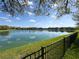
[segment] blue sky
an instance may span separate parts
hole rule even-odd
[[[75,21],[72,20],[72,16],[70,15],[66,15],[62,17],[57,19],[57,17],[51,14],[50,16],[42,16],[44,15],[40,16],[35,16],[32,12],[26,11],[26,14],[22,15],[18,15],[13,17],[6,13],[0,11],[0,25],[4,25],[13,26],[28,27],[72,27],[76,26],[75,23],[76,25]],[[30,8],[33,9],[33,2],[29,2]],[[56,3],[55,8],[57,5]],[[54,7],[54,6],[53,5],[53,7]]]
[[[66,15],[60,18],[56,19],[56,16],[52,15],[48,16],[36,16],[30,13],[29,12],[27,16],[27,14],[23,15],[14,16],[14,17],[11,16],[2,12],[0,12],[0,25],[4,25],[15,26],[28,27],[74,27],[76,23],[74,23],[76,22],[72,20],[72,16],[70,15]]]

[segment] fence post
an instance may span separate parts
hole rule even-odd
[[[63,44],[64,45],[63,52],[63,57],[64,55],[66,50],[66,46],[65,42],[66,44],[65,39],[67,38],[64,38],[63,41],[64,41]]]
[[[44,47],[41,47],[41,55],[42,59],[44,59]]]

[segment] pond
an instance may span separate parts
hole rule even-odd
[[[27,44],[27,45],[32,43],[35,42],[43,40],[48,40],[48,39],[56,37],[64,34],[69,34],[66,32],[56,32],[42,31],[37,31],[27,30],[29,31],[25,30],[12,30],[8,31],[0,32],[0,50],[2,50],[16,47],[21,46]]]

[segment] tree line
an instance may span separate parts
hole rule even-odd
[[[72,27],[53,27],[43,28],[31,27],[18,27],[8,26],[4,25],[6,26],[0,26],[0,30],[37,30],[41,31],[45,30],[50,31],[59,31],[64,32],[62,31],[67,31],[71,32],[76,30],[78,28]]]

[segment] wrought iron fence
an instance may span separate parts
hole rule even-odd
[[[72,43],[74,42],[76,38],[78,33],[77,32],[73,34],[60,40],[56,42],[43,47],[41,47],[41,49],[37,51],[27,55],[21,58],[22,59],[62,59],[64,55],[66,50],[70,47],[71,47]]]

